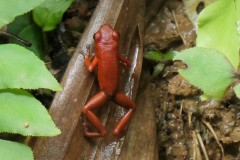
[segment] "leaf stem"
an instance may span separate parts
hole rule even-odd
[[[3,35],[14,39],[20,42],[26,46],[26,47],[30,47],[32,44],[29,42],[23,39],[21,39],[21,38],[14,35],[10,33],[6,32],[0,32],[0,35]]]

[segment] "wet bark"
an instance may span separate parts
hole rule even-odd
[[[63,91],[56,94],[49,111],[55,123],[61,130],[61,135],[50,138],[38,138],[34,148],[34,155],[36,160],[49,159],[49,160],[74,159],[127,159],[133,156],[139,160],[144,149],[144,157],[150,157],[149,160],[156,155],[155,137],[154,121],[152,121],[154,114],[150,108],[151,118],[146,120],[149,116],[144,105],[149,101],[142,102],[141,98],[137,102],[138,107],[129,127],[129,129],[123,137],[117,138],[112,135],[112,130],[117,123],[119,119],[126,111],[112,102],[110,102],[101,108],[97,113],[109,131],[105,138],[92,139],[88,139],[83,136],[81,120],[81,110],[88,100],[99,91],[96,76],[88,72],[84,65],[84,59],[80,52],[85,51],[88,44],[93,45],[93,35],[102,23],[107,23],[120,32],[120,52],[132,61],[132,67],[128,70],[123,70],[121,78],[121,90],[125,92],[131,99],[135,100],[140,79],[142,64],[143,50],[142,41],[144,28],[143,27],[144,4],[144,0],[101,0],[98,5],[83,35],[65,73],[61,83]],[[150,146],[143,144],[148,142]],[[151,123],[150,127],[148,123]]]

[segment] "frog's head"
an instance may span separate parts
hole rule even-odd
[[[115,30],[109,25],[108,24],[104,24],[100,26],[99,30],[95,33],[93,37],[95,42],[96,43],[100,42],[101,43],[109,43],[118,42],[119,40],[119,33]]]

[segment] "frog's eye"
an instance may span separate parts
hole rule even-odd
[[[115,39],[118,39],[120,37],[120,33],[118,32],[113,32],[112,34]]]
[[[96,41],[99,40],[101,35],[99,34],[101,33],[96,33],[93,35],[93,39]]]

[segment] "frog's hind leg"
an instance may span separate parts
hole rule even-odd
[[[120,134],[128,123],[133,114],[134,110],[135,110],[136,106],[132,100],[123,93],[121,92],[119,92],[119,94],[118,92],[114,98],[114,102],[121,106],[122,107],[127,108],[125,109],[129,109],[127,113],[125,115],[118,123],[115,128],[113,132],[116,135],[120,135]]]
[[[99,108],[108,100],[108,96],[103,92],[100,92],[97,94],[89,100],[89,101],[84,107],[82,112],[84,116],[85,115],[87,119],[98,131],[92,132],[89,131],[87,126],[85,122],[83,122],[83,127],[84,135],[87,137],[103,137],[107,132],[106,128],[103,126],[100,120],[92,110],[95,110]]]

